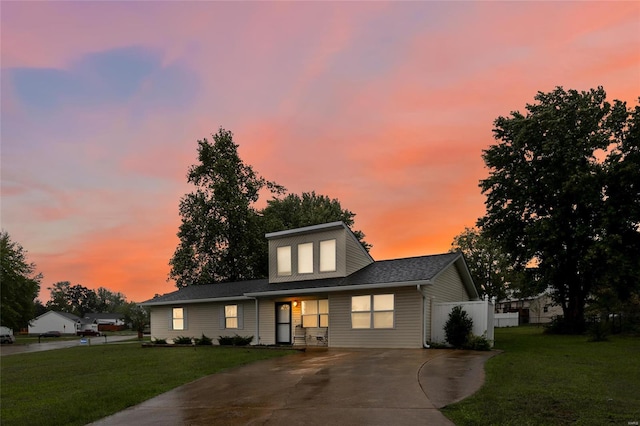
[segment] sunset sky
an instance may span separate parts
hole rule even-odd
[[[232,131],[242,159],[264,177],[297,194],[313,191],[339,200],[343,207],[356,213],[355,229],[364,231],[375,260],[448,252],[453,237],[484,214],[484,199],[477,182],[487,175],[480,153],[492,143],[493,119],[531,103],[537,91],[550,91],[556,86],[581,90],[604,86],[610,101],[617,98],[635,106],[640,92],[640,2],[259,2],[1,2],[1,226],[28,251],[28,257],[44,275],[40,300],[47,301],[51,284],[60,281],[123,292],[129,300],[139,302],[176,289],[167,278],[168,262],[177,244],[179,199],[192,188],[186,184],[187,168],[196,161],[197,139],[208,138],[221,127]]]

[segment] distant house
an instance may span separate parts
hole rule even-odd
[[[518,324],[542,324],[549,323],[555,317],[563,314],[561,306],[555,304],[548,293],[544,292],[536,296],[521,298],[508,298],[496,303],[495,308],[495,313],[518,313]]]
[[[64,312],[48,311],[31,321],[28,327],[29,334],[39,334],[51,331],[58,331],[63,334],[76,334],[76,323],[80,318],[76,315]]]
[[[79,318],[76,325],[77,330],[111,331],[117,331],[125,328],[124,317],[122,314],[114,313],[89,313],[83,318]]]
[[[204,335],[215,338],[219,336],[253,336],[252,344],[275,345],[317,345],[335,347],[423,348],[435,335],[442,335],[439,330],[433,330],[435,306],[441,302],[469,303],[479,298],[464,259],[459,252],[382,261],[374,261],[347,226],[341,222],[324,224],[267,234],[269,249],[269,277],[265,279],[184,287],[177,291],[145,301],[142,305],[150,308],[151,336],[157,338],[172,339],[178,336],[198,337]],[[488,301],[483,315],[491,314],[490,329],[481,330],[493,336],[493,307],[488,311]]]

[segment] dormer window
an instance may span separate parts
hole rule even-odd
[[[320,272],[332,272],[336,271],[336,239],[320,241]]]
[[[277,248],[277,276],[290,276],[292,273],[291,250],[291,246],[283,246]]]
[[[313,273],[313,243],[298,244],[298,274],[304,274]]]

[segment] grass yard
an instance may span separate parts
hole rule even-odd
[[[444,414],[457,425],[620,425],[637,424],[640,420],[640,337],[611,336],[607,342],[588,342],[586,336],[563,336],[542,334],[542,329],[534,327],[518,327],[495,329],[495,348],[505,352],[490,359],[486,366],[486,382],[482,389],[472,397],[443,409]]]
[[[0,370],[0,420],[3,426],[16,425],[83,425],[114,413],[181,385],[210,374],[239,365],[293,353],[289,351],[264,349],[216,347],[176,348],[142,348],[139,343],[88,346],[1,357]]]

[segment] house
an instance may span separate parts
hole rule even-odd
[[[124,318],[123,314],[113,313],[89,313],[84,316],[86,317],[78,319],[76,326],[77,330],[110,331],[117,331],[125,329]]]
[[[263,279],[186,287],[141,303],[150,309],[151,334],[153,338],[172,339],[178,336],[199,337],[203,334],[214,339],[219,336],[253,336],[252,344],[269,345],[293,345],[376,348],[423,348],[432,338],[432,310],[438,302],[465,302],[478,299],[478,295],[464,259],[459,252],[381,261],[375,261],[343,222],[334,222],[267,234],[269,249],[269,278]]]
[[[530,297],[518,298],[513,297],[507,298],[496,303],[495,308],[497,314],[517,313],[518,317],[518,324],[542,324],[549,323],[555,317],[563,314],[562,307],[553,302],[548,292],[544,292],[538,295]]]
[[[80,318],[76,315],[64,312],[49,311],[32,320],[28,327],[29,334],[39,334],[51,331],[58,331],[63,334],[76,334],[76,323]]]

